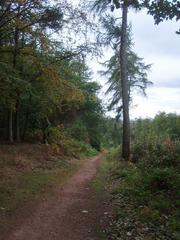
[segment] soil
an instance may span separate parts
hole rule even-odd
[[[68,179],[64,185],[56,188],[51,195],[45,199],[43,199],[29,217],[20,221],[17,218],[17,223],[21,221],[21,224],[17,224],[12,232],[8,233],[8,236],[1,240],[97,240],[104,239],[102,233],[105,228],[108,220],[109,203],[104,193],[95,192],[91,186],[91,183],[95,177],[101,160],[101,156],[100,156],[84,161],[78,171],[69,179]]]

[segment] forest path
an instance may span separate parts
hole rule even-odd
[[[63,186],[57,187],[52,195],[40,203],[40,204],[27,220],[26,218],[21,225],[16,227],[10,235],[5,239],[10,240],[98,240],[102,238],[99,233],[99,226],[102,225],[106,217],[106,212],[108,208],[108,205],[104,198],[103,194],[96,192],[92,189],[91,184],[96,175],[98,166],[99,166],[102,156],[101,154],[100,156],[84,161],[79,169]]]

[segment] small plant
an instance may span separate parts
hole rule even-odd
[[[139,143],[138,148],[140,152],[137,154],[142,154],[140,162],[133,164],[117,160],[116,155],[114,150],[108,154],[107,161],[109,165],[109,180],[112,193],[112,200],[114,207],[114,215],[113,225],[110,229],[110,236],[115,236],[111,239],[126,239],[128,233],[134,240],[138,235],[139,239],[146,239],[147,234],[152,239],[164,239],[171,239],[175,240],[179,239],[179,235],[178,231],[179,225],[179,216],[180,201],[179,203],[180,195],[180,176],[176,160],[176,165],[171,160],[171,156],[177,154],[176,149],[176,142],[167,140],[166,142],[162,142],[161,146],[157,146],[152,142],[144,148]],[[167,159],[159,157],[165,157],[166,150],[169,155],[167,157],[169,162],[167,164]],[[150,151],[149,149],[153,150],[153,159],[151,159]],[[168,152],[168,149],[172,149],[172,153]],[[160,152],[156,151],[160,147]],[[113,155],[115,158],[113,161]]]

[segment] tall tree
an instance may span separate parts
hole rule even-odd
[[[128,11],[129,7],[138,8],[140,7],[139,2],[136,0],[109,0],[111,1],[96,0],[93,8],[101,11],[107,9],[108,5],[109,6],[111,7],[111,11],[114,11],[114,9],[121,9],[122,11],[121,36],[120,34],[120,49],[119,54],[120,64],[119,69],[120,67],[120,75],[122,90],[121,88],[122,95],[122,99],[123,121],[123,132],[122,151],[122,157],[126,160],[128,160],[130,156],[130,130],[129,109],[129,105],[128,88],[128,84],[127,63],[127,46],[128,42],[127,37],[128,18],[127,20],[128,15]]]
[[[122,114],[122,84],[120,76],[121,68],[120,70],[119,63],[120,65],[119,56],[120,43],[119,39],[121,35],[120,19],[109,16],[105,16],[107,17],[102,19],[102,26],[104,29],[106,31],[98,35],[98,41],[102,44],[109,46],[110,44],[112,51],[113,49],[113,54],[111,58],[102,65],[108,69],[100,72],[103,76],[108,77],[107,83],[109,86],[106,94],[110,93],[111,97],[110,99],[110,103],[108,107],[109,110],[115,110],[117,114],[116,118],[119,119]],[[131,33],[130,28],[128,28],[127,37],[127,48],[126,52],[127,58],[127,67],[128,89],[128,100],[130,104],[132,97],[132,93],[136,90],[141,93],[145,95],[145,91],[147,87],[151,82],[147,78],[147,72],[150,68],[151,65],[148,65],[143,62],[143,59],[138,57],[137,54],[132,51],[131,37]]]
[[[123,118],[123,130],[122,149],[122,157],[126,160],[128,160],[130,156],[130,129],[129,110],[129,103],[128,88],[128,84],[127,65],[127,23],[128,9],[128,5],[127,1],[123,1],[122,6],[122,23],[121,38],[120,57],[120,73],[122,89],[122,98]]]
[[[0,49],[1,55],[0,60],[3,66],[7,66],[13,70],[12,73],[16,73],[19,77],[9,78],[13,85],[7,90],[11,92],[12,87],[14,92],[11,94],[12,100],[10,105],[8,106],[9,110],[9,139],[12,143],[15,137],[18,142],[20,141],[20,113],[21,103],[23,92],[27,87],[23,88],[29,83],[29,79],[27,79],[27,71],[25,74],[24,65],[25,59],[28,54],[29,58],[29,61],[38,56],[44,51],[47,46],[48,39],[47,36],[47,31],[60,29],[62,27],[63,15],[61,11],[57,7],[57,9],[50,5],[48,1],[45,4],[44,1],[36,1],[28,0],[24,1],[0,1],[0,40],[1,44]],[[16,129],[13,132],[13,126]],[[6,77],[8,80],[8,76]]]

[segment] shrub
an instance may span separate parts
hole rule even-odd
[[[61,151],[64,155],[72,157],[70,156],[72,156],[76,158],[87,156],[93,156],[97,154],[97,151],[90,146],[90,145],[80,141],[75,140],[75,139],[63,129],[63,126],[58,127],[60,128],[54,127],[52,127],[48,129],[48,142],[53,145],[54,149],[57,151]]]
[[[109,171],[110,186],[112,189],[112,198],[115,209],[113,227],[110,231],[114,234],[119,233],[120,235],[123,231],[127,232],[126,229],[127,226],[131,227],[131,222],[133,222],[134,232],[138,230],[140,226],[145,226],[141,230],[148,228],[148,233],[152,234],[152,239],[156,239],[153,234],[157,234],[158,239],[180,239],[178,237],[179,219],[179,215],[178,217],[180,202],[179,203],[180,195],[180,175],[178,169],[174,167],[158,167],[145,168],[143,165],[141,166],[119,161],[113,161],[111,158],[106,161],[110,163]],[[146,239],[140,235],[140,239]],[[166,238],[167,236],[171,236],[171,238]],[[119,238],[123,240],[127,238]],[[146,230],[144,234],[147,234]]]
[[[138,162],[143,165],[147,167],[153,166],[156,167],[160,167],[175,166],[179,165],[180,161],[180,141],[173,141],[168,138],[162,140],[155,138],[150,141],[145,143],[140,140],[140,139],[135,142],[132,147],[132,158],[133,162]]]

